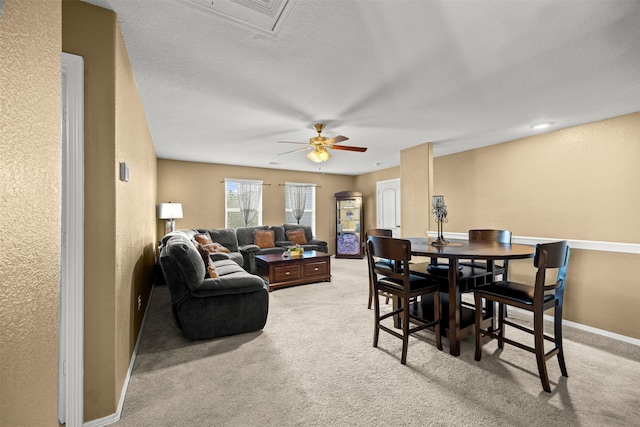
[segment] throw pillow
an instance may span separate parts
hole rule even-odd
[[[205,278],[217,278],[218,276],[215,267],[211,258],[209,250],[203,245],[195,241],[194,243],[203,260],[206,271],[205,274]]]
[[[203,233],[199,234],[196,234],[194,237],[195,240],[199,243],[203,245],[205,245],[213,243],[209,234]]]
[[[215,247],[215,252],[230,253],[230,250],[224,246],[216,242],[212,243]]]
[[[294,229],[296,230],[292,230],[286,231],[286,233],[287,239],[293,243],[299,245],[303,245],[307,244],[305,233],[303,229]]]
[[[202,244],[202,245],[208,252],[213,253],[230,253],[230,250],[218,243],[214,242],[212,243],[206,244]]]
[[[271,248],[275,247],[275,233],[271,230],[254,230],[253,235],[254,243],[262,249]]]

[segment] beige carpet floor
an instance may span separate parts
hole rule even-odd
[[[261,331],[206,341],[186,341],[172,321],[167,287],[155,287],[120,420],[116,426],[377,426],[382,425],[429,426],[640,426],[640,347],[568,327],[564,327],[566,360],[569,378],[562,377],[555,357],[548,362],[552,393],[542,392],[534,355],[512,346],[500,351],[494,341],[485,345],[482,360],[475,362],[472,336],[463,340],[459,358],[448,355],[448,341],[443,339],[444,351],[437,351],[432,333],[423,330],[420,337],[410,339],[407,366],[400,365],[401,340],[381,332],[379,348],[372,348],[373,311],[366,308],[368,285],[366,260],[337,259],[332,258],[333,281],[276,290],[270,294],[270,311],[266,327]],[[507,334],[522,339],[522,334],[512,328]]]

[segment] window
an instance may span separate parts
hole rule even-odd
[[[239,227],[248,226],[262,225],[262,187],[263,181],[257,180],[225,179],[225,227],[234,229]],[[248,224],[245,224],[245,219],[248,219]]]
[[[298,221],[294,213],[294,209],[297,204],[301,205],[302,200],[304,200],[304,209],[299,224],[310,226],[314,235],[315,235],[315,195],[316,185],[308,183],[301,183],[285,182],[285,222],[289,224],[296,224]],[[300,195],[296,204],[296,194]],[[300,193],[296,193],[296,189],[300,191]]]

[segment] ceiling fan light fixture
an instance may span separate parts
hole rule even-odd
[[[323,147],[317,147],[312,151],[307,154],[307,157],[311,160],[317,163],[319,163],[327,161],[331,156],[331,154]]]

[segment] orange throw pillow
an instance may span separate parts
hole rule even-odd
[[[213,243],[213,244],[215,248],[215,252],[230,253],[230,250],[222,245],[216,242]]]
[[[270,230],[254,230],[253,235],[254,243],[262,249],[271,248],[275,247],[275,235],[274,231]]]
[[[297,230],[292,230],[286,231],[286,235],[288,240],[295,244],[299,245],[303,245],[307,244],[305,233],[303,229],[295,229]]]
[[[202,244],[200,245],[210,253],[230,253],[230,250],[227,248],[218,243],[214,242],[212,243],[206,244]]]
[[[203,234],[196,234],[194,237],[195,240],[199,243],[203,245],[205,245],[213,243],[210,236],[207,234],[201,233]]]

